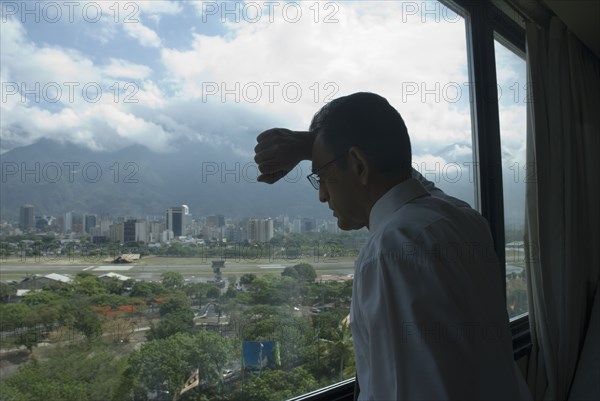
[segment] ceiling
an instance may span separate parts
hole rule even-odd
[[[600,0],[541,0],[551,11],[559,17],[576,36],[600,58]]]

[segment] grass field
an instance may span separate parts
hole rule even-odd
[[[153,279],[158,279],[161,273],[169,271],[176,271],[188,278],[213,278],[214,274],[211,267],[211,261],[204,258],[185,258],[148,256],[133,264],[111,264],[107,262],[73,258],[49,261],[42,259],[29,258],[25,260],[14,258],[1,259],[0,264],[0,280],[20,280],[28,275],[53,273],[74,275],[83,271],[99,275],[112,271],[134,278]],[[354,269],[354,258],[304,258],[302,259],[276,260],[262,259],[243,259],[227,260],[222,272],[224,277],[248,273],[261,274],[274,273],[279,274],[285,266],[301,263],[308,263],[314,266],[317,274],[334,274]]]

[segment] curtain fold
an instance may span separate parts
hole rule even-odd
[[[527,57],[530,98],[528,105],[526,208],[525,238],[531,327],[534,344],[529,366],[528,383],[535,400],[564,400],[568,399],[581,355],[591,317],[593,301],[597,291],[600,271],[600,195],[600,61],[570,33],[559,19],[555,17],[550,21],[549,29],[543,29],[532,23],[527,24]]]

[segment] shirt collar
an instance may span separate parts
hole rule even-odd
[[[410,178],[393,187],[380,198],[376,202],[371,209],[369,219],[369,231],[373,232],[393,213],[405,204],[413,200],[422,196],[430,195],[429,193],[417,179]]]

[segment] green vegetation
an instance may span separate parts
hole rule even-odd
[[[285,270],[283,274],[243,274],[238,281],[235,276],[228,277],[228,288],[222,290],[214,285],[203,283],[186,283],[178,272],[162,273],[160,282],[102,280],[86,272],[78,274],[73,282],[31,293],[21,302],[0,304],[3,323],[2,347],[25,345],[31,355],[28,362],[0,384],[1,400],[26,401],[55,399],[84,401],[91,400],[131,401],[152,398],[170,400],[182,389],[186,380],[196,368],[201,373],[198,391],[190,391],[180,396],[178,400],[282,400],[352,376],[354,365],[349,328],[341,322],[349,312],[351,283],[317,283],[314,268],[308,264],[299,264]],[[265,368],[258,372],[242,372],[242,341],[277,341],[280,361],[275,369]],[[35,347],[41,342],[51,344],[43,348]]]
[[[29,352],[29,361],[0,384],[0,399],[8,401],[89,400],[132,401],[149,399],[173,400],[195,368],[199,370],[201,386],[178,397],[180,401],[193,400],[245,401],[283,400],[353,376],[354,359],[350,329],[346,323],[352,291],[352,281],[334,282],[316,282],[316,270],[303,259],[301,263],[284,268],[280,274],[257,269],[226,276],[227,286],[224,290],[211,283],[187,282],[181,272],[163,271],[158,282],[102,280],[87,272],[80,272],[72,282],[30,293],[19,303],[8,303],[16,294],[13,286],[0,284],[1,348],[24,346]],[[279,351],[277,367],[251,371],[242,370],[242,345],[243,341],[277,341]],[[527,311],[527,290],[524,275],[512,273],[507,278],[507,307],[511,317]],[[315,251],[307,238],[286,238],[286,246],[271,246],[276,255],[294,248],[296,257]],[[327,250],[320,246],[317,256],[343,258],[352,253],[340,243],[329,244]],[[187,260],[180,257],[192,246],[171,247],[171,255],[164,260]],[[258,254],[263,251],[262,244],[252,248]],[[45,347],[36,347],[42,342],[51,344]]]
[[[113,399],[115,391],[118,387],[121,375],[126,371],[127,359],[122,357],[119,347],[114,347],[99,343],[72,345],[68,347],[57,348],[48,354],[43,360],[33,359],[12,376],[4,379],[0,388],[0,399],[8,401],[56,400],[67,401],[104,401]]]
[[[527,284],[526,279],[523,275],[509,274],[507,277],[506,285],[507,299],[507,307],[509,315],[511,318],[528,312],[529,307],[528,307]]]
[[[106,259],[113,259],[122,254],[129,253],[139,253],[142,257],[139,265],[144,265],[147,258],[151,257],[151,264],[188,264],[209,263],[214,259],[223,259],[231,263],[268,263],[276,261],[294,261],[300,264],[303,260],[310,261],[333,261],[356,257],[362,243],[366,237],[366,232],[360,232],[334,234],[317,233],[277,235],[267,243],[221,243],[214,241],[203,243],[186,243],[174,242],[151,248],[143,242],[137,242],[122,244],[117,243],[93,244],[84,236],[77,242],[62,243],[59,239],[52,236],[39,236],[31,234],[3,238],[0,242],[0,258],[3,262],[13,264],[67,264],[83,265],[102,262]]]

